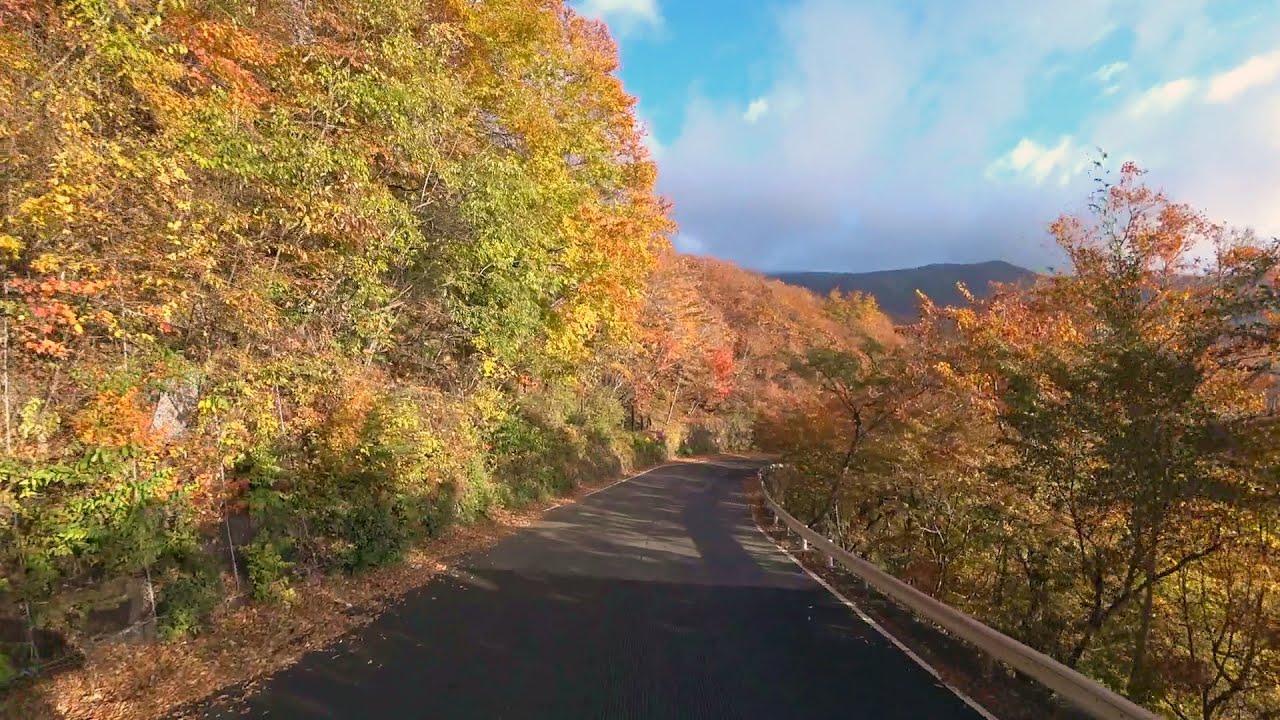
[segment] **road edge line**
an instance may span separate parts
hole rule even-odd
[[[608,484],[590,491],[582,495],[571,498],[567,498],[555,504],[549,506],[542,512],[546,512],[577,503],[596,494],[612,488],[618,485],[645,475],[659,469],[672,465],[682,464],[677,461],[666,461],[635,474],[618,479]]]
[[[938,683],[958,697],[962,701],[986,720],[1000,720],[993,714],[962,691],[944,680],[939,671],[886,630],[855,603],[824,579],[805,566],[795,555],[776,541],[761,525],[753,512],[752,523],[768,542],[781,552],[806,574],[854,612],[857,616],[938,681]]]

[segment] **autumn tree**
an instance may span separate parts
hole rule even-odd
[[[834,401],[782,436],[795,464],[786,494],[798,511],[841,516],[827,531],[917,585],[1142,701],[1182,717],[1254,717],[1274,711],[1275,638],[1273,537],[1276,515],[1277,428],[1267,394],[1274,393],[1280,299],[1275,291],[1280,246],[1216,224],[1144,185],[1138,168],[1126,164],[1115,182],[1102,184],[1088,217],[1059,219],[1050,230],[1073,264],[1070,273],[1044,278],[1031,288],[1007,288],[966,308],[936,308],[925,299],[922,321],[906,331],[899,362],[876,383],[845,353],[819,357],[808,371],[846,380],[824,385]],[[859,422],[883,386],[905,399],[873,445]],[[879,461],[856,466],[856,477],[843,481],[837,439]]]
[[[1019,479],[1070,527],[1069,544],[1062,547],[1079,570],[1086,614],[1072,621],[1073,633],[1064,657],[1075,665],[1113,618],[1137,606],[1125,683],[1131,695],[1145,699],[1152,682],[1148,649],[1157,588],[1164,580],[1237,540],[1227,519],[1258,502],[1258,462],[1267,462],[1274,442],[1255,431],[1259,423],[1268,423],[1257,390],[1249,385],[1277,347],[1276,327],[1267,319],[1278,307],[1271,281],[1277,264],[1276,249],[1231,234],[1140,184],[1137,169],[1126,165],[1118,183],[1103,188],[1092,223],[1063,218],[1052,229],[1073,262],[1074,274],[1050,280],[1026,302],[1004,306],[1003,331],[989,348],[1002,382],[1000,419],[1017,461],[1009,480]],[[1215,253],[1212,264],[1202,272],[1188,256],[1207,247]]]

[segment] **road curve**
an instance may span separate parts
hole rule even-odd
[[[255,694],[233,707],[208,705],[202,712],[208,718],[262,717],[291,720],[343,718],[557,718],[923,718],[976,720],[980,716],[856,616],[796,566],[753,526],[741,487],[749,467],[676,462],[545,514],[539,523],[462,562],[342,642],[262,681]]]

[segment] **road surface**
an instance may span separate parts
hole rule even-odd
[[[460,563],[333,648],[304,656],[299,663],[261,682],[255,694],[233,707],[207,707],[205,717],[316,720],[333,718],[554,719],[591,718],[917,718],[978,720],[978,715],[798,568],[754,526],[741,488],[750,468],[681,463],[664,466],[546,514],[539,523]]]

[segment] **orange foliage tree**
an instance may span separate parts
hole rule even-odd
[[[1049,230],[1072,261],[1072,272],[1042,279],[1030,289],[1008,288],[967,308],[938,308],[924,300],[924,318],[910,329],[879,384],[898,401],[893,420],[875,443],[863,446],[864,406],[875,398],[869,386],[847,383],[825,387],[832,408],[852,408],[852,422],[834,423],[835,412],[817,413],[826,424],[783,445],[799,469],[817,467],[843,443],[863,456],[855,482],[840,483],[826,529],[923,588],[1147,704],[1179,717],[1260,717],[1280,709],[1276,680],[1280,671],[1280,611],[1275,574],[1280,428],[1274,417],[1275,363],[1280,346],[1279,245],[1214,223],[1144,184],[1139,168],[1129,163],[1094,196],[1090,217],[1061,217]],[[782,490],[797,508],[813,504],[840,481],[832,468],[813,476],[796,471],[782,478]],[[844,377],[862,379],[862,364],[839,355]]]

